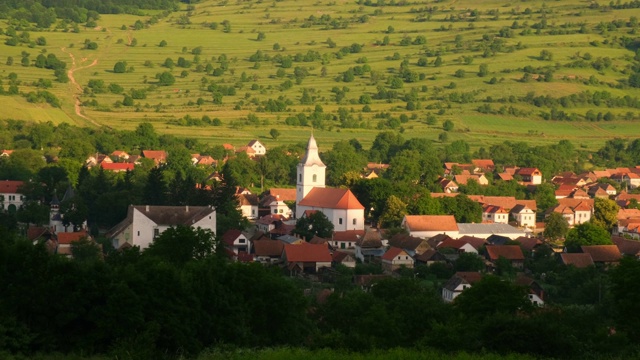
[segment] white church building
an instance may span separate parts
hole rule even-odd
[[[321,160],[318,151],[318,147],[313,134],[309,139],[305,156],[297,166],[296,213],[296,218],[300,218],[307,211],[321,211],[333,223],[335,232],[358,230],[364,230],[364,207],[349,189],[335,188],[325,188],[325,176],[326,166]]]

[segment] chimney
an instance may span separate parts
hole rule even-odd
[[[146,212],[149,212],[149,205],[146,205]]]
[[[186,206],[185,209],[186,207],[186,212],[189,212],[189,207],[187,204]]]

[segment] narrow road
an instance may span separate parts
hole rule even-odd
[[[94,59],[92,63],[89,65],[81,67],[77,67],[75,56],[64,47],[60,49],[69,55],[72,61],[72,65],[68,71],[67,75],[70,81],[76,89],[76,92],[72,95],[74,99],[75,107],[75,111],[76,115],[90,122],[94,125],[99,127],[100,125],[92,119],[83,114],[81,110],[81,105],[80,96],[83,92],[83,89],[75,79],[74,74],[77,71],[89,68],[94,66],[98,64],[98,59]]]

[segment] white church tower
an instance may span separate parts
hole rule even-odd
[[[305,155],[297,166],[297,181],[296,204],[300,203],[301,200],[304,199],[311,190],[316,187],[323,188],[325,187],[325,175],[326,165],[321,160],[318,151],[318,147],[315,139],[312,134],[307,145],[307,149]],[[298,218],[302,214],[296,214]]]

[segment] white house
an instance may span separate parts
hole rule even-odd
[[[508,222],[509,213],[505,209],[500,206],[490,205],[484,205],[482,212],[482,218],[483,222],[487,222],[502,223],[507,224]]]
[[[407,230],[411,236],[421,238],[430,238],[439,234],[444,234],[454,238],[458,238],[459,229],[454,216],[452,215],[406,215],[401,223],[401,227]]]
[[[382,266],[384,271],[390,273],[398,269],[403,266],[409,268],[414,268],[414,259],[406,252],[402,249],[394,247],[390,247],[385,253],[382,257]]]
[[[119,248],[125,243],[145,249],[152,243],[154,239],[167,229],[179,225],[190,226],[194,228],[208,229],[215,233],[216,231],[216,212],[214,208],[207,206],[156,206],[144,205],[138,206],[130,205],[128,211],[127,218],[110,230],[107,235],[112,241],[115,248]]]
[[[223,235],[222,240],[226,247],[236,255],[241,252],[247,253],[251,253],[251,244],[246,235],[239,230],[235,229],[230,229]]]
[[[256,219],[258,215],[259,205],[257,195],[253,194],[246,194],[243,193],[236,195],[238,199],[240,209],[244,217],[250,220]]]
[[[320,159],[316,142],[313,135],[309,139],[305,155],[297,167],[296,212],[296,218],[300,218],[305,211],[321,211],[332,223],[336,232],[352,230],[364,230],[364,208],[352,192],[348,189],[325,188],[325,173],[326,167]]]
[[[516,205],[511,211],[511,213],[514,218],[518,227],[536,228],[536,215],[534,211],[525,205]]]
[[[0,211],[14,212],[23,205],[25,197],[20,192],[19,188],[23,186],[25,182],[19,181],[5,180],[0,182]]]
[[[255,151],[255,155],[257,156],[261,156],[266,154],[266,148],[260,141],[256,140],[253,140],[248,143],[247,148],[251,148]]]
[[[442,292],[442,296],[444,301],[450,303],[465,290],[471,287],[473,283],[477,282],[482,278],[482,274],[478,272],[457,272],[445,285]]]
[[[269,208],[269,213],[274,214],[278,214],[288,218],[292,217],[293,214],[286,202],[289,201],[296,201],[296,189],[272,188],[266,192],[262,194],[262,198],[259,205],[263,208]]]

